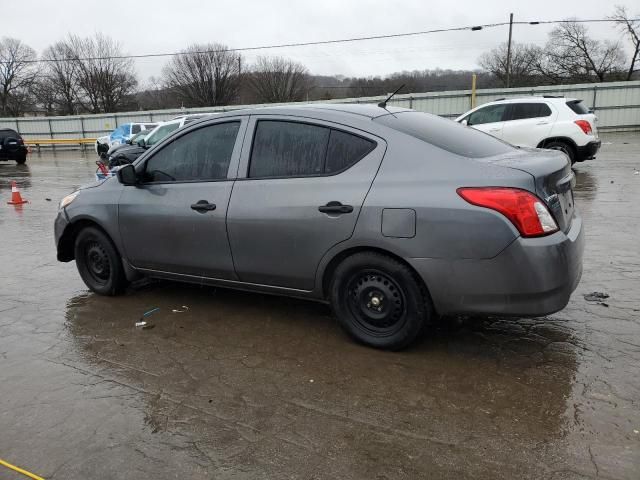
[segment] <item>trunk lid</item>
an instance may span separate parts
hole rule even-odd
[[[522,147],[516,153],[481,159],[492,164],[522,171],[528,173],[534,178],[535,194],[542,199],[555,219],[560,229],[566,233],[570,229],[575,210],[573,191],[575,184],[575,176],[571,168],[571,164],[566,155],[559,151],[527,148]]]

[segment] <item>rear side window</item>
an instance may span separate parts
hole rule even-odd
[[[590,113],[589,112],[588,108],[582,103],[582,100],[572,100],[574,101],[570,101],[566,102],[567,106],[575,113],[579,115],[582,115]]]
[[[499,122],[503,120],[507,105],[505,104],[498,104],[481,108],[468,116],[467,121],[468,126]]]
[[[239,127],[241,122],[229,122],[207,126],[190,132],[173,141],[156,153],[145,164],[145,182],[204,181],[226,179],[229,166]]]
[[[345,169],[356,163],[374,149],[376,145],[373,141],[348,133],[332,129],[327,151],[325,173],[334,173]]]
[[[515,120],[545,117],[551,115],[551,110],[545,103],[516,103],[511,105],[511,113],[508,120]]]
[[[253,143],[249,173],[249,177],[296,177],[337,173],[350,167],[372,151],[377,143],[362,137],[327,127],[296,122],[261,120],[257,125]]]
[[[0,129],[0,140],[2,140],[6,138],[19,138],[19,134],[14,130],[8,129]]]
[[[466,127],[456,122],[433,115],[417,112],[402,112],[382,116],[375,119],[379,123],[452,153],[471,158],[480,158],[503,154],[515,151],[514,147],[489,135],[472,128]]]

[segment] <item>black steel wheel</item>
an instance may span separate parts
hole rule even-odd
[[[98,228],[88,227],[83,229],[77,234],[75,245],[75,257],[78,270],[85,284],[94,292],[104,295],[115,295],[123,291],[127,284],[120,256],[108,236]]]
[[[360,252],[346,258],[335,270],[330,293],[333,310],[341,325],[352,337],[361,342],[377,348],[396,350],[406,347],[413,342],[432,317],[431,303],[425,288],[410,268],[397,260],[377,252]]]
[[[352,276],[347,285],[348,293],[348,303],[352,316],[359,326],[374,335],[387,335],[401,327],[406,316],[406,301],[402,290],[394,280],[384,273],[378,270],[371,269],[357,272]]]

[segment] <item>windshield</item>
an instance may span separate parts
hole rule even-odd
[[[513,151],[514,147],[487,134],[444,118],[419,112],[404,112],[391,115],[386,115],[376,118],[376,121],[394,129],[452,153],[471,158],[479,158],[503,154]]]
[[[179,123],[171,123],[169,124],[163,125],[156,128],[149,136],[146,141],[147,145],[154,145],[159,142],[170,133],[179,128]]]
[[[148,131],[142,131],[132,137],[131,136],[130,142],[133,144],[142,139],[144,139],[152,132]]]

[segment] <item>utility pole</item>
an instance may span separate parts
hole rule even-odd
[[[242,59],[241,55],[238,55],[238,78],[239,82],[238,91],[238,100],[239,104],[242,104],[242,90],[243,86],[242,75],[242,70],[241,59]]]
[[[506,71],[506,87],[509,88],[510,86],[510,81],[511,59],[511,53],[512,35],[513,17],[513,13],[510,13],[509,29],[508,42],[507,56]]]

